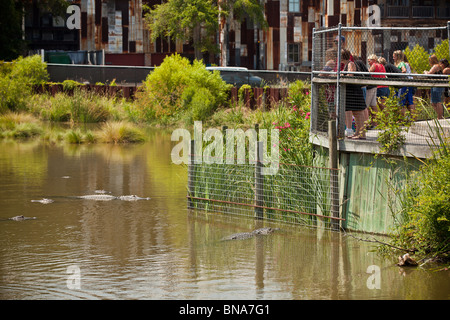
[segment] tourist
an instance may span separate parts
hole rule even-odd
[[[432,106],[436,112],[437,114],[437,118],[442,120],[443,116],[442,94],[444,88],[438,87],[432,87],[431,90],[431,102]],[[429,71],[424,71],[424,74],[433,74],[438,75],[444,73],[441,71],[443,71],[439,63],[437,58],[434,54],[429,57],[429,63],[431,67]],[[437,78],[433,77],[434,81]]]
[[[352,136],[348,136],[348,138],[353,139],[366,139],[365,129],[364,125],[365,119],[365,114],[366,104],[364,98],[362,89],[360,85],[347,84],[345,87],[346,88],[345,103],[346,112],[351,112],[355,120],[355,134]],[[356,63],[350,60],[351,58],[351,54],[349,50],[343,49],[341,52],[341,61],[345,64],[344,71],[353,72],[360,71]],[[346,74],[343,76],[356,76],[353,74]]]
[[[443,71],[442,71],[444,75],[450,75],[450,65],[447,59],[441,59],[439,62],[439,64]],[[446,107],[450,102],[450,91],[448,87],[444,89],[444,103]]]
[[[384,66],[386,73],[398,73],[400,74],[401,72],[395,65],[387,61],[386,60],[384,57],[379,57],[378,60],[378,62]],[[398,78],[402,76],[392,75],[386,75],[387,78]]]
[[[403,87],[399,89],[398,96],[400,100],[400,104],[405,107],[412,111],[414,110],[414,104],[413,95],[415,91],[413,87]],[[403,73],[407,74],[411,74],[411,68],[404,53],[400,50],[396,50],[393,54],[393,59],[396,67]],[[407,79],[412,79],[412,76],[407,76]]]
[[[389,87],[385,85],[378,85],[376,89],[376,103],[374,104],[373,100],[370,101],[370,106],[369,113],[372,120],[372,124],[376,127],[376,123],[374,120],[374,112],[382,111],[384,108],[384,103],[386,98],[389,97]],[[378,75],[377,73],[386,73],[384,66],[378,62],[378,58],[374,53],[368,57],[369,68],[369,72],[373,73],[371,76],[375,78],[386,78],[386,75],[381,75],[383,74]],[[368,97],[372,99],[374,98]]]

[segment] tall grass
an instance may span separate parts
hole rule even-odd
[[[415,248],[419,253],[449,259],[450,247],[450,138],[439,120],[435,119],[428,123],[430,135],[429,146],[435,151],[430,159],[421,160],[422,166],[408,177],[404,187],[397,191],[400,202],[400,206],[396,213],[398,218],[399,224],[392,239],[392,243],[400,247],[411,249]],[[429,111],[425,111],[428,118],[432,116]]]
[[[29,100],[28,109],[33,113],[39,115],[42,119],[57,122],[93,123],[107,121],[112,115],[113,103],[105,97],[90,93],[80,88],[75,88],[72,96],[65,93],[58,93],[53,96],[47,94],[39,95],[35,95]]]
[[[144,142],[146,138],[144,132],[140,129],[130,123],[121,121],[118,122],[112,121],[103,124],[100,130],[95,134],[101,142],[118,144],[116,143]]]
[[[13,112],[8,112],[0,116],[0,137],[7,138],[29,138],[41,135],[43,133],[43,129],[36,118],[29,114]]]

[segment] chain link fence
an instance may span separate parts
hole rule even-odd
[[[261,169],[268,164],[258,160],[237,161],[225,164],[197,162],[195,155],[191,154],[188,169],[188,208],[213,213],[264,219],[280,222],[335,229],[339,229],[339,222],[344,219],[339,218],[339,205],[335,206],[339,198],[338,170],[322,167],[303,166],[280,163],[276,175],[261,175]]]
[[[313,30],[312,98],[312,118],[311,129],[313,133],[327,135],[327,122],[331,119],[337,119],[338,137],[352,136],[356,139],[376,140],[391,118],[399,124],[401,133],[406,143],[429,145],[434,120],[450,117],[445,106],[450,103],[449,90],[448,65],[449,57],[449,40],[450,26],[429,28],[344,27],[340,25],[336,28]]]

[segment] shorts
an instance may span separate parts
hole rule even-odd
[[[375,87],[376,88],[366,89],[366,97],[365,99],[367,108],[368,107],[376,107],[377,105],[377,88]]]
[[[415,91],[414,87],[401,87],[398,93],[398,98],[401,100],[400,103],[403,106],[409,106],[414,104],[413,97]]]
[[[386,98],[389,97],[390,93],[389,87],[380,87],[382,88],[377,88],[377,97],[382,97]]]
[[[444,90],[444,88],[437,87],[433,87],[432,89],[431,87],[431,103],[440,103],[442,100],[442,94]]]

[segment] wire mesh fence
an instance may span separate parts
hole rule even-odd
[[[338,125],[338,137],[343,138],[347,135],[357,135],[353,138],[363,138],[376,140],[382,129],[382,117],[386,118],[395,113],[402,126],[401,133],[407,143],[429,145],[432,120],[450,117],[445,107],[450,102],[449,93],[449,43],[448,38],[450,27],[424,28],[383,28],[341,27],[313,31],[312,102],[312,133],[327,135],[327,120],[336,118]]]
[[[198,163],[191,161],[188,167],[188,208],[215,213],[260,218],[281,222],[291,223],[335,229],[339,227],[339,221],[344,219],[339,218],[339,206],[334,205],[333,199],[339,199],[338,176],[338,170],[321,167],[313,167],[285,164],[280,164],[277,173],[273,175],[261,175],[261,168],[266,164],[257,160],[242,164],[217,164]]]

